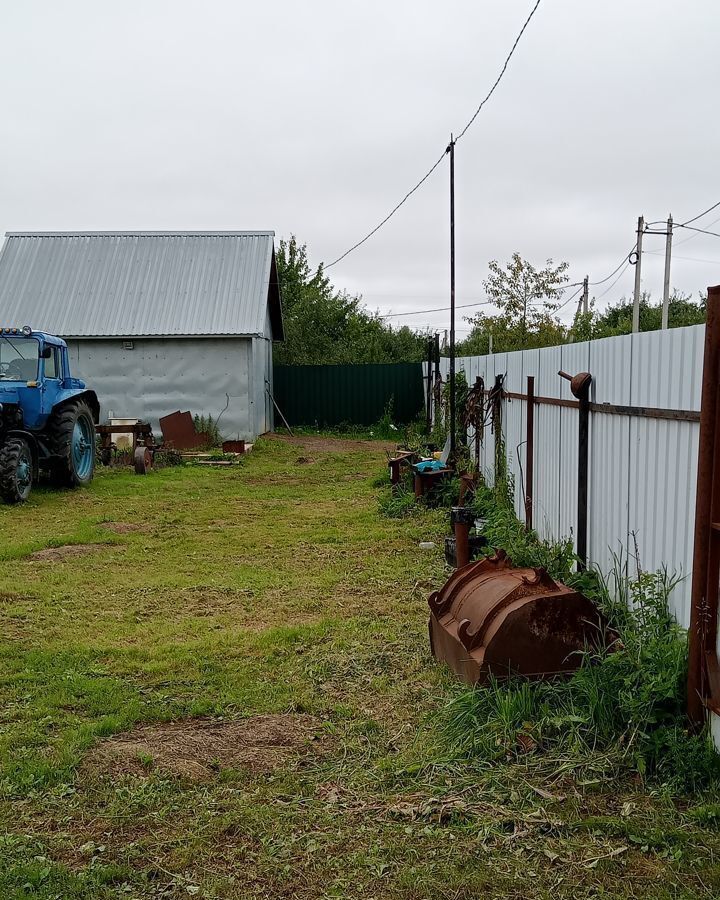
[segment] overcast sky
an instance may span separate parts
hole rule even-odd
[[[376,225],[443,152],[451,131],[460,132],[491,85],[532,5],[531,0],[314,0],[262,3],[243,0],[124,0],[112,3],[93,0],[0,0],[0,82],[3,92],[0,120],[0,230],[266,229],[307,242],[313,263],[332,261]],[[687,220],[720,199],[720,120],[718,116],[720,9],[719,0],[542,0],[499,88],[456,149],[457,287],[459,304],[481,300],[488,259],[507,260],[515,249],[538,266],[548,257],[570,262],[570,281],[604,279],[633,244],[637,218]],[[449,279],[448,170],[445,162],[392,220],[362,247],[329,271],[336,286],[361,293],[369,307],[387,314],[446,305]],[[692,294],[720,281],[720,238],[677,230],[671,284]],[[664,237],[646,236],[642,286],[659,296],[662,290]],[[630,267],[609,293],[599,296],[615,279],[595,289],[599,307],[632,291],[633,271]],[[418,313],[391,321],[444,328],[446,315]],[[720,207],[695,225],[720,231]]]

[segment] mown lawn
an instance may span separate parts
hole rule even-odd
[[[241,466],[217,470],[195,467],[164,469],[141,479],[129,473],[100,472],[90,490],[70,493],[40,491],[22,508],[0,507],[0,898],[73,898],[443,898],[720,897],[720,807],[716,793],[683,798],[634,780],[608,782],[589,765],[528,765],[520,749],[489,766],[457,757],[446,734],[447,705],[461,689],[428,655],[426,597],[445,577],[440,541],[446,517],[433,511],[402,521],[379,516],[374,481],[386,456],[382,444],[306,440],[302,443],[262,440]],[[143,751],[119,769],[107,763],[103,742],[142,724],[184,721],[191,729],[210,720],[260,729],[265,717],[270,715],[291,746],[268,766],[266,749],[236,768],[205,758],[200,776],[168,770],[163,760]],[[73,554],[35,552],[69,545],[92,545]],[[294,744],[290,739],[301,721],[311,734]],[[419,550],[422,539],[437,541],[436,551]]]

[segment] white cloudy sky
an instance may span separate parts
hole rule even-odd
[[[307,242],[313,262],[330,262],[377,224],[440,154],[451,132],[460,131],[494,80],[533,0],[312,0],[263,3],[240,0],[125,0],[113,3],[94,0],[0,0],[0,230],[266,229]],[[720,8],[718,0],[543,0],[498,90],[457,149],[458,303],[480,300],[488,259],[506,260],[515,249],[538,265],[548,257],[570,262],[571,281],[604,278],[632,245],[637,218],[686,220],[720,199],[720,119],[718,115]],[[444,305],[448,297],[448,172],[445,163],[378,235],[330,271],[337,286],[362,293],[369,307],[394,313]],[[693,293],[720,281],[720,238],[677,231],[672,285]],[[662,290],[663,237],[646,237],[643,287],[658,295]],[[631,290],[633,273],[630,268],[609,293],[599,296],[612,282],[596,289],[599,307]],[[444,327],[444,313],[417,314],[396,322]],[[720,231],[720,208],[696,225]]]

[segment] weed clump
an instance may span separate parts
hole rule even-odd
[[[378,503],[381,514],[388,518],[405,518],[414,515],[421,508],[416,499],[413,492],[402,483],[398,485],[384,489],[380,495]]]
[[[654,573],[640,572],[633,578],[619,558],[610,578],[604,581],[595,573],[572,573],[574,558],[571,542],[548,543],[527,532],[506,508],[489,515],[485,532],[493,546],[502,546],[517,565],[543,565],[552,576],[581,589],[595,600],[607,618],[613,637],[607,649],[584,652],[579,669],[570,677],[534,682],[522,679],[495,681],[460,694],[448,705],[446,734],[454,751],[492,765],[502,760],[523,758],[539,766],[552,766],[560,770],[589,770],[606,778],[633,775],[680,790],[694,790],[720,777],[720,760],[705,731],[698,735],[689,731],[685,715],[687,659],[687,637],[669,611],[668,600],[679,579],[664,570]]]

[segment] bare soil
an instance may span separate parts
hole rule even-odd
[[[103,522],[100,527],[118,534],[125,534],[135,532],[143,532],[148,530],[148,526],[135,523],[113,522]]]
[[[207,780],[223,769],[246,769],[259,774],[267,773],[297,758],[308,750],[316,735],[317,720],[307,715],[284,714],[280,715],[260,715],[237,721],[188,720],[137,727],[130,732],[102,741],[88,753],[81,767],[81,772],[112,776],[162,774],[179,776],[193,780]]]
[[[104,544],[76,544],[74,545],[66,545],[58,547],[52,547],[36,551],[30,555],[30,559],[37,561],[61,561],[65,559],[86,555],[100,550],[108,546]]]
[[[268,434],[263,436],[274,441],[279,441],[289,444],[303,447],[308,451],[338,453],[357,452],[363,450],[376,453],[378,449],[389,450],[394,449],[395,445],[392,441],[384,441],[349,439],[319,435],[301,435],[293,436],[277,434]]]

